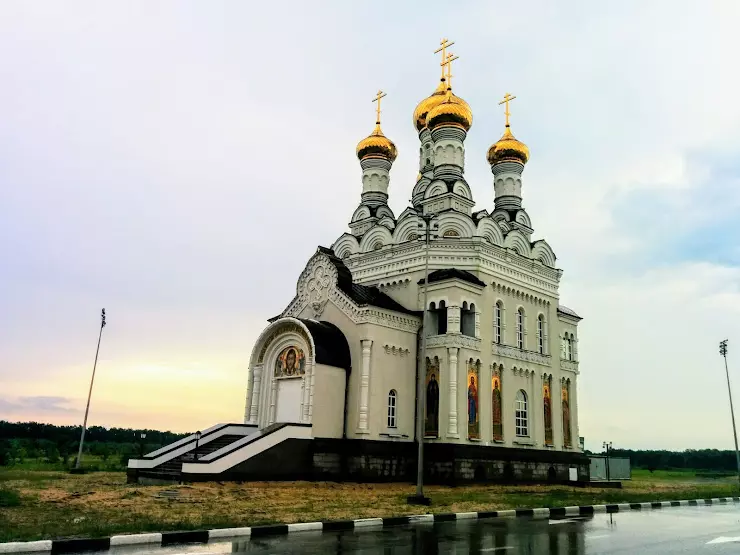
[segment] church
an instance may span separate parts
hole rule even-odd
[[[278,316],[272,317],[254,345],[249,362],[244,422],[217,425],[129,463],[130,481],[173,479],[185,481],[219,479],[413,481],[416,475],[417,440],[424,443],[424,479],[444,484],[478,481],[588,481],[589,461],[578,442],[578,313],[560,304],[558,289],[562,274],[551,246],[542,238],[535,238],[533,224],[523,205],[523,174],[530,155],[528,147],[514,136],[509,122],[511,94],[504,95],[504,133],[487,150],[486,160],[492,172],[493,203],[477,211],[465,173],[465,138],[473,122],[471,106],[452,89],[450,41],[441,42],[442,74],[436,89],[416,106],[412,120],[419,137],[419,174],[411,189],[411,204],[397,217],[388,205],[390,172],[398,153],[395,145],[381,130],[380,91],[376,97],[376,120],[373,132],[357,144],[356,153],[362,172],[360,199],[346,230],[328,247],[319,246],[298,278],[295,294]],[[406,196],[405,183],[393,187]]]

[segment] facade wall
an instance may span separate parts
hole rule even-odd
[[[346,371],[343,369],[316,363],[315,368],[314,405],[322,410],[314,410],[312,417],[312,428],[314,437],[323,438],[341,438],[343,433]]]
[[[470,271],[487,285],[483,288],[458,280],[430,283],[428,301],[438,306],[442,299],[448,308],[447,335],[430,338],[426,356],[432,359],[437,356],[440,362],[439,437],[429,442],[445,442],[556,450],[564,450],[561,393],[561,379],[570,379],[571,411],[571,451],[578,451],[577,361],[561,361],[561,339],[566,331],[573,334],[577,342],[577,320],[564,320],[558,316],[557,287],[534,286],[523,278],[514,278],[490,269],[481,257],[470,257],[451,264],[440,256],[443,250],[435,246],[431,250],[430,272],[443,267],[453,267]],[[411,266],[386,262],[389,269],[398,267],[396,276],[392,270],[376,284],[389,295],[405,306],[421,311],[423,304],[423,286],[417,284],[424,276],[423,257],[419,257]],[[480,420],[480,442],[467,438],[467,366],[470,359],[480,362],[478,395]],[[501,378],[502,390],[503,442],[494,441],[492,421],[492,392],[491,383],[494,367],[504,367]],[[477,338],[460,335],[459,308],[463,302],[475,303],[478,315]],[[515,427],[515,398],[520,389],[527,394],[529,437],[517,437]],[[546,375],[552,377],[551,406],[552,446],[545,446],[545,414],[543,390]],[[494,347],[494,308],[498,300],[504,305],[501,348]],[[524,310],[524,348],[520,350],[517,343],[517,310]],[[457,356],[456,395],[449,396],[451,359]],[[538,315],[545,317],[543,353],[539,352]],[[457,416],[457,434],[450,424],[451,407]],[[537,275],[530,270],[531,281],[537,282]],[[453,397],[457,405],[453,409]]]

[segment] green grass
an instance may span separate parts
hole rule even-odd
[[[4,488],[0,488],[0,507],[15,507],[21,505],[21,498],[17,491],[12,489]]]
[[[97,472],[74,476],[67,472],[33,471],[14,468],[0,471],[0,542],[72,537],[100,537],[123,533],[247,526],[285,522],[299,522],[417,514],[424,509],[406,504],[406,497],[414,491],[412,484],[343,484],[327,482],[220,483],[216,482],[168,486],[144,486],[126,483],[124,473]],[[429,486],[425,490],[434,502],[429,511],[436,513],[479,511],[519,508],[643,502],[734,496],[739,493],[734,478],[701,479],[693,472],[662,472],[634,471],[632,481],[625,481],[623,489],[589,488],[536,485],[522,486],[474,485],[457,487]],[[178,497],[167,499],[158,494],[164,490],[177,490]]]

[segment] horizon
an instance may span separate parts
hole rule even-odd
[[[383,89],[383,131],[399,148],[391,174],[389,204],[397,215],[408,205],[417,171],[418,140],[411,118],[416,104],[435,89],[439,76],[438,44],[443,36],[455,42],[455,92],[470,104],[475,118],[466,143],[466,174],[479,210],[493,206],[493,187],[484,152],[503,134],[504,112],[498,101],[508,92],[518,97],[510,106],[512,130],[532,151],[523,178],[523,203],[532,218],[535,238],[548,240],[563,271],[559,300],[584,318],[579,327],[579,429],[586,442],[672,450],[734,447],[720,341],[729,337],[728,367],[736,393],[740,378],[740,254],[737,213],[740,206],[740,80],[715,53],[740,49],[733,23],[740,15],[740,5],[678,1],[597,6],[585,1],[515,5],[426,3],[424,10],[382,0],[370,5],[276,3],[255,8],[237,3],[99,3],[77,0],[58,5],[8,1],[0,6],[0,256],[9,263],[0,275],[0,418],[82,425],[102,307],[106,312],[88,426],[169,429],[175,433],[243,420],[249,358],[253,344],[267,321],[291,302],[297,278],[318,245],[330,245],[344,232],[361,193],[361,173],[354,146],[374,129],[374,92]],[[392,12],[395,16],[378,31],[376,14]]]

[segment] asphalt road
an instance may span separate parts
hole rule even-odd
[[[265,554],[380,554],[384,555],[417,554],[429,555],[486,553],[511,555],[518,554],[648,554],[652,555],[675,554],[740,554],[740,507],[732,505],[678,507],[571,518],[533,520],[521,518],[459,521],[394,528],[335,533],[303,532],[280,537],[213,543],[207,545],[141,549],[114,549],[115,555],[183,555],[236,553]]]

